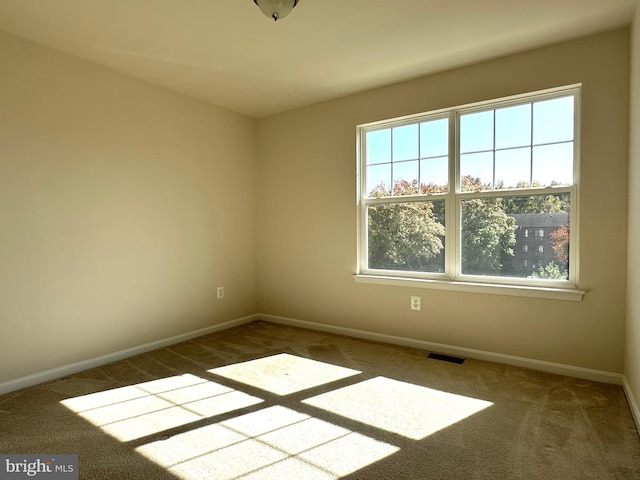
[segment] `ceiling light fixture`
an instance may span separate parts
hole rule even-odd
[[[254,0],[254,2],[266,16],[276,21],[285,17],[289,14],[294,7],[298,4],[299,0]]]

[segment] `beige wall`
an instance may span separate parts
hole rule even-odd
[[[2,33],[0,38],[0,382],[202,328],[256,312],[254,224],[255,126],[252,120]],[[217,285],[226,286],[226,298],[219,302],[214,298]]]
[[[254,121],[5,34],[0,34],[0,297],[0,382],[176,335],[258,312],[621,373],[624,361],[628,134],[629,32],[625,29],[479,64]],[[578,82],[582,82],[581,288],[589,292],[581,303],[358,284],[354,282],[356,250],[355,125],[366,122]],[[640,380],[640,306],[630,293],[628,307],[626,374],[639,398]],[[635,121],[631,206],[631,243],[640,240],[638,221],[640,164],[637,125]],[[629,293],[638,290],[640,263],[630,248]],[[409,296],[422,296],[423,312],[409,311]],[[638,84],[638,39],[635,35],[634,80]],[[226,299],[215,301],[215,286],[226,287]],[[640,111],[636,94],[633,112]]]
[[[640,0],[637,1],[635,21],[632,28],[631,75],[631,106],[629,191],[628,277],[626,345],[625,374],[636,402],[636,408],[640,408],[640,383],[640,253],[639,249],[640,243]],[[640,418],[635,419],[640,423]]]
[[[491,61],[339,99],[259,120],[257,140],[259,185],[258,224],[258,298],[260,311],[264,313],[572,365],[614,372],[623,372],[625,307],[629,64],[629,31],[624,29]],[[356,224],[355,129],[356,124],[579,82],[583,83],[582,111],[581,210],[580,226],[581,244],[580,287],[588,292],[582,303],[360,284],[352,279],[356,266]],[[422,296],[422,312],[409,310],[410,295]]]

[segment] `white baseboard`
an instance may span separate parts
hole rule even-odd
[[[248,316],[225,322],[209,327],[119,351],[83,361],[66,365],[23,377],[0,383],[0,395],[61,378],[66,376],[188,340],[194,338],[248,323],[259,319],[275,323],[343,335],[386,343],[416,348],[424,350],[505,364],[623,386],[636,423],[640,427],[640,412],[626,379],[620,374],[532,359],[455,346],[337,326],[266,314],[254,314]]]
[[[634,396],[630,385],[626,376],[623,375],[623,388],[634,420],[639,434],[640,436],[640,406],[637,402]]]
[[[384,334],[349,328],[312,322],[267,314],[257,314],[256,318],[275,323],[321,331],[381,342],[416,348],[444,354],[452,355],[505,364],[574,377],[611,384],[622,385],[623,378],[621,374],[556,363],[533,359],[443,344]]]
[[[157,349],[172,345],[198,337],[248,323],[258,319],[258,316],[254,314],[183,334],[118,351],[112,353],[40,372],[5,382],[0,384],[0,395],[61,378],[69,375],[131,357]]]

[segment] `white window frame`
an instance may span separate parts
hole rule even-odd
[[[564,300],[581,301],[585,292],[578,289],[579,263],[579,242],[578,213],[580,160],[580,84],[567,86],[466,105],[425,113],[365,124],[357,126],[356,147],[357,155],[357,202],[358,212],[357,235],[357,270],[354,276],[356,283],[366,283],[450,290],[505,295],[512,295]],[[499,108],[560,97],[574,95],[574,139],[573,186],[535,187],[523,189],[504,189],[475,192],[462,192],[460,188],[459,119],[462,114]],[[570,222],[571,228],[568,280],[545,280],[541,279],[467,275],[461,273],[461,206],[463,199],[556,194],[568,193],[571,198]],[[368,198],[367,192],[365,135],[369,131],[412,124],[442,118],[449,118],[449,187],[447,193],[377,198]],[[382,203],[396,202],[433,201],[445,201],[445,222],[447,233],[445,237],[445,273],[414,272],[372,269],[367,268],[368,257],[367,234],[367,206]]]

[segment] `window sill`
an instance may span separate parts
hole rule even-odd
[[[414,279],[416,278],[356,274],[353,279],[358,283],[433,289],[499,295],[526,297],[581,302],[586,292],[571,288],[554,288],[546,287],[480,283],[423,279]]]

